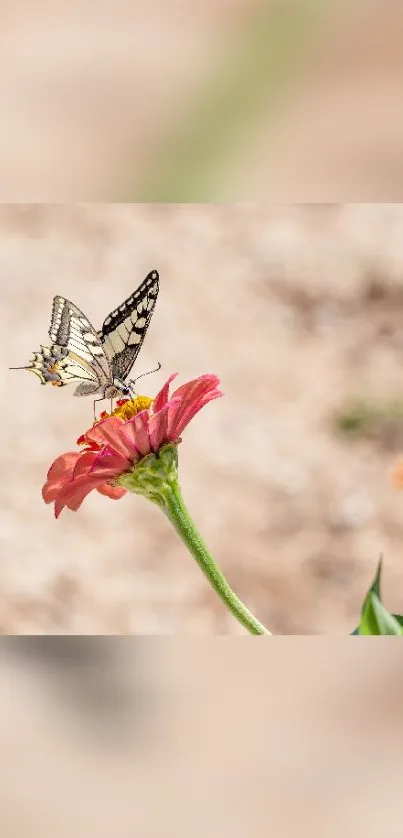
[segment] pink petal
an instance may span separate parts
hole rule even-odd
[[[105,473],[112,477],[116,477],[129,469],[132,464],[132,460],[127,458],[109,447],[110,446],[106,446],[100,450],[102,451],[95,452],[95,457],[90,470],[90,475]]]
[[[115,478],[128,469],[133,463],[106,446],[100,452],[86,451],[81,456],[81,462],[73,478],[61,488],[55,499],[55,514],[57,518],[65,506],[73,510],[78,509],[84,499],[93,489],[97,489],[110,480]]]
[[[107,483],[106,483],[96,488],[98,492],[112,499],[119,499],[125,495],[127,490],[122,487],[118,486],[113,486]]]
[[[212,374],[205,374],[185,383],[175,390],[172,396],[187,399],[199,398],[203,393],[214,389],[219,385],[220,381],[218,377]]]
[[[164,408],[167,403],[169,394],[169,388],[172,381],[177,377],[178,373],[175,373],[170,376],[168,380],[164,385],[155,398],[153,402],[153,413],[159,411]]]
[[[178,417],[175,426],[174,431],[177,437],[181,435],[184,429],[199,411],[209,402],[215,399],[222,397],[223,394],[219,391],[216,391],[211,393],[207,393],[198,403],[190,405],[188,409],[184,411],[180,417]]]
[[[180,397],[182,401],[182,406],[176,415],[175,426],[172,430],[178,437],[186,426],[201,408],[205,404],[209,401],[222,395],[217,389],[217,384],[220,382],[216,375],[206,374],[198,378],[183,385],[174,392],[173,397]]]
[[[143,410],[131,419],[126,422],[126,426],[131,434],[132,434],[134,443],[141,457],[142,457],[150,453],[151,449],[150,440],[148,431],[149,417],[149,410]]]
[[[167,442],[174,441],[170,435],[169,430],[171,416],[181,405],[180,399],[172,399],[160,410],[151,416],[149,423],[149,433],[152,451],[156,451]]]
[[[74,480],[85,475],[89,473],[100,451],[89,450],[85,449],[86,450],[81,451],[79,455],[71,477],[72,480]]]
[[[170,441],[175,441],[181,436],[177,432],[178,417],[181,415],[183,408],[182,400],[179,398],[172,398],[170,403],[171,407],[169,412],[168,423],[168,436]]]
[[[132,448],[130,441],[125,432],[125,424],[124,420],[116,416],[109,416],[102,420],[86,433],[86,438],[100,446],[108,445],[118,453],[131,460]]]
[[[63,485],[71,479],[76,462],[80,456],[80,452],[66,452],[58,457],[54,462],[48,471],[47,480],[42,490],[42,496],[46,504],[52,502]]]
[[[81,477],[80,481],[73,483],[61,490],[55,500],[54,513],[56,518],[58,518],[61,512],[66,506],[72,510],[77,510],[86,496],[93,488],[88,480],[83,481]]]
[[[146,409],[135,415],[137,416],[125,421],[125,432],[130,442],[132,449],[135,453],[131,458],[133,463],[137,462],[142,456],[139,447],[139,441],[137,438],[137,427],[139,426],[134,423],[134,419],[138,416],[142,415],[144,417],[140,420],[141,426],[149,423],[149,410]]]
[[[61,511],[66,506],[70,509],[75,511],[79,508],[87,495],[93,490],[106,483],[113,476],[100,470],[90,476],[84,476],[72,481],[62,489],[55,500],[55,518],[59,517]]]

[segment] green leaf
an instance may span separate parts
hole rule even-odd
[[[360,624],[352,633],[354,635],[403,635],[403,616],[390,614],[381,602],[381,580],[383,556],[380,555],[375,577],[363,603]]]
[[[399,615],[395,614],[393,616],[395,620],[399,623],[400,626],[403,626],[403,615]]]
[[[354,400],[347,404],[336,418],[336,428],[346,435],[359,434],[363,435],[372,430],[378,418],[378,414],[375,406],[369,402],[364,400]]]
[[[359,630],[359,635],[403,635],[403,628],[395,617],[387,611],[376,594],[371,590],[367,595],[364,603]]]
[[[374,593],[380,601],[381,600],[380,585],[382,569],[383,556],[381,553],[379,560],[377,569],[374,580],[370,589],[369,593]]]

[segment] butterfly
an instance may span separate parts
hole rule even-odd
[[[106,318],[100,330],[96,331],[81,310],[73,303],[61,296],[54,296],[49,334],[51,346],[41,346],[39,351],[34,353],[28,365],[10,369],[26,369],[39,377],[41,383],[60,387],[72,383],[78,383],[74,395],[78,396],[102,394],[94,403],[94,416],[96,401],[119,396],[131,396],[135,382],[126,380],[142,346],[156,302],[159,290],[159,273],[154,269],[147,276],[134,293]],[[155,371],[160,369],[160,363]]]

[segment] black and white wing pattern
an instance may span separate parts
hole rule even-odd
[[[100,341],[94,328],[80,309],[70,301],[60,296],[55,296],[53,305],[49,336],[52,342],[52,349],[59,348],[65,353],[62,361],[57,364],[57,370],[60,374],[61,378],[59,386],[75,381],[81,381],[74,395],[85,395],[93,393],[103,392],[106,386],[113,384],[112,377],[112,372]]]
[[[22,368],[32,372],[37,375],[43,385],[50,383],[54,386],[64,386],[70,383],[79,383],[77,395],[83,395],[98,392],[102,382],[96,370],[87,362],[67,350],[57,346],[41,346],[39,351],[35,352],[28,366]]]
[[[123,382],[129,373],[137,357],[143,343],[156,302],[159,290],[159,276],[157,271],[153,270],[147,276],[135,292],[105,319],[102,328],[97,334],[110,365],[113,377]]]

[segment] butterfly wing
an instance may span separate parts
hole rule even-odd
[[[159,277],[157,271],[152,271],[131,296],[106,318],[101,330],[97,333],[81,310],[70,301],[60,296],[54,297],[49,335],[52,342],[51,346],[41,346],[40,350],[34,353],[29,365],[21,368],[29,370],[39,377],[42,384],[51,383],[55,386],[64,386],[72,382],[79,383],[74,395],[94,394],[100,392],[105,393],[108,385],[114,386],[114,378],[119,379],[116,383],[119,388],[133,365],[141,347],[153,312],[159,289]]]
[[[49,335],[53,344],[66,350],[68,361],[63,362],[64,383],[68,383],[67,378],[71,381],[75,379],[84,380],[92,379],[95,388],[81,387],[76,391],[77,395],[82,395],[92,392],[96,392],[104,386],[112,381],[112,372],[101,342],[96,332],[89,321],[80,309],[68,300],[57,295],[54,299]]]
[[[105,320],[98,336],[110,365],[113,376],[123,381],[130,371],[136,359],[144,340],[155,305],[159,290],[159,276],[157,271],[153,270],[147,276],[135,292],[129,297],[114,311]]]
[[[54,346],[49,347],[45,346],[41,346],[39,351],[34,353],[32,359],[26,369],[37,375],[40,380],[41,384],[45,384],[50,383],[54,386],[64,386],[72,382],[81,382],[80,387],[85,388],[85,392],[91,393],[97,391],[100,383],[97,375],[87,362],[67,350]]]

